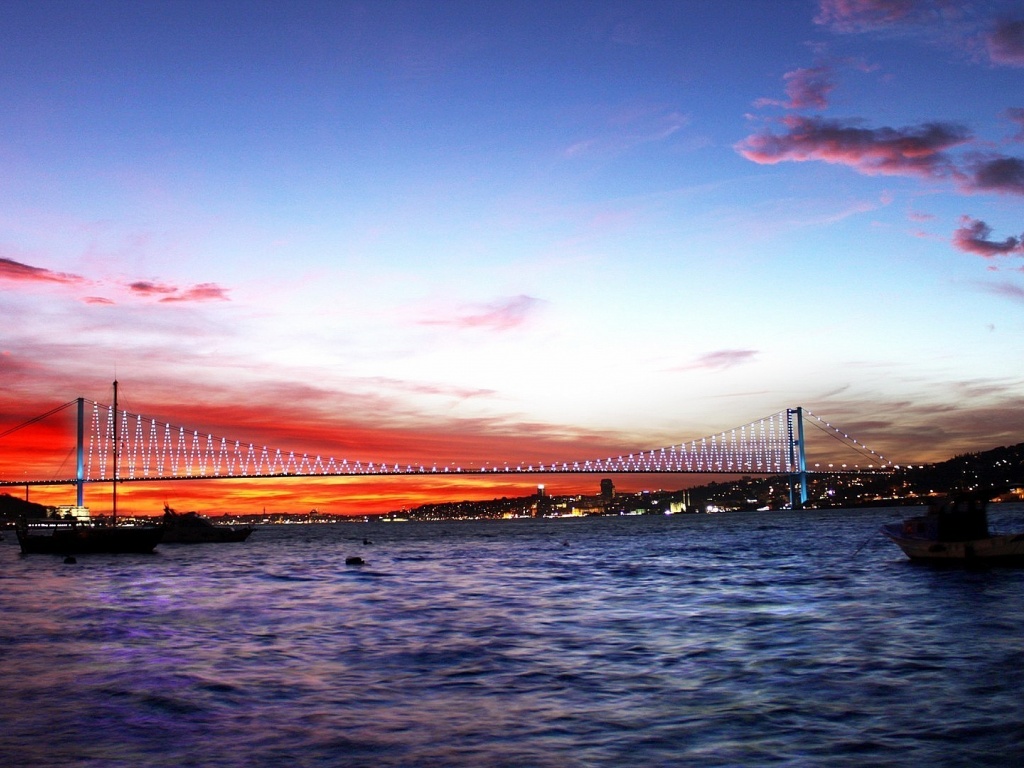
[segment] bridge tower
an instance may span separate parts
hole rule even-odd
[[[77,400],[77,431],[76,454],[76,505],[80,508],[84,506],[84,398],[80,396]]]
[[[787,409],[787,421],[790,465],[797,467],[797,472],[789,476],[789,493],[790,507],[794,509],[803,508],[808,501],[806,459],[803,419],[803,407],[798,407],[794,409]],[[795,487],[798,483],[800,488],[799,497],[799,507],[795,501]]]

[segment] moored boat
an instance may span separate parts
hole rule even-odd
[[[938,498],[930,505],[926,514],[907,518],[901,523],[883,525],[881,531],[912,560],[942,563],[999,564],[1024,565],[1024,532],[1001,534],[994,534],[989,531],[987,515],[987,496],[977,493],[967,494],[954,494]]]
[[[163,533],[160,527],[152,524],[135,525],[117,524],[117,489],[120,454],[119,449],[117,409],[118,395],[118,383],[115,379],[113,383],[113,430],[112,453],[113,462],[112,485],[112,515],[110,524],[104,524],[75,520],[63,520],[41,519],[30,522],[24,517],[18,520],[16,531],[22,554],[55,554],[68,556],[80,554],[109,553],[113,554],[132,553],[151,553],[160,541]]]
[[[243,526],[235,527],[214,524],[210,519],[194,511],[179,513],[165,504],[162,528],[162,543],[200,543],[241,542],[246,540],[253,530],[253,526]]]
[[[151,553],[161,540],[162,530],[156,525],[97,525],[75,521],[27,520],[22,517],[15,528],[22,554],[50,554],[65,555],[105,553],[115,554],[138,553]]]

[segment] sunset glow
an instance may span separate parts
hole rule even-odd
[[[78,397],[109,404],[116,377],[123,408],[177,425],[276,449],[373,462],[473,465],[576,460],[667,446],[714,434],[791,407],[807,406],[899,464],[928,461],[1024,441],[1024,13],[1019,2],[938,3],[913,0],[783,0],[770,2],[520,3],[340,2],[14,2],[0,4],[5,43],[0,56],[0,433]],[[599,476],[493,476],[199,481],[123,484],[124,508],[157,515],[164,504],[211,513],[272,511],[385,512],[432,501],[526,495],[543,482],[551,494],[598,491]],[[74,408],[0,439],[0,480],[73,476]],[[616,476],[616,488],[680,487],[709,477]],[[30,488],[34,502],[73,503],[73,487]],[[88,488],[88,506],[105,512],[108,490]]]

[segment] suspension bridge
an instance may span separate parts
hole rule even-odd
[[[0,486],[76,485],[78,506],[82,506],[84,486],[89,483],[231,479],[417,475],[584,474],[654,474],[781,475],[790,477],[792,501],[807,502],[807,476],[820,470],[808,468],[804,423],[815,426],[853,451],[868,464],[829,466],[824,473],[886,473],[894,467],[884,457],[803,407],[788,408],[735,428],[668,446],[613,455],[542,463],[485,462],[477,465],[369,461],[295,452],[227,438],[116,408],[116,392],[113,406],[81,397],[0,433],[1,439],[66,409],[76,408],[75,475],[66,477],[34,480],[0,478]]]

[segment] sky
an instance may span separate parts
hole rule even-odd
[[[244,442],[356,460],[444,463],[568,461],[671,445],[727,430],[790,407],[804,406],[895,463],[934,461],[1024,440],[1024,12],[1018,1],[778,0],[603,2],[78,2],[6,0],[0,14],[0,432],[79,396],[109,404],[115,377],[124,408]],[[537,478],[476,478],[135,484],[122,493],[144,513],[163,504],[211,511],[386,511],[427,501],[529,494]],[[0,478],[66,477],[75,429],[57,417],[0,440]],[[597,492],[598,477],[549,478],[552,493]],[[622,490],[685,485],[692,478],[617,477]],[[70,490],[36,488],[32,500],[71,504]]]

